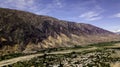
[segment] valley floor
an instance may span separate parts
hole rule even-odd
[[[82,47],[78,46],[74,47],[75,48],[70,48],[63,50],[51,51],[53,50],[43,53],[39,52],[36,54],[29,55],[23,56],[18,57],[5,60],[0,61],[0,67],[4,66],[13,67],[119,67],[120,65],[120,43],[118,42],[116,43],[112,42],[110,43],[106,43],[94,44],[87,46]]]

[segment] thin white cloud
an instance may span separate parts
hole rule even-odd
[[[96,20],[99,20],[103,18],[100,16],[98,17],[93,17],[87,20],[93,21]]]
[[[120,13],[118,13],[114,15],[112,16],[115,17],[120,18]]]
[[[55,4],[60,8],[64,7],[63,6],[62,2],[59,0],[54,0]]]
[[[55,9],[55,12],[57,8],[58,9],[64,7],[62,0],[53,0],[51,3],[47,4],[46,5],[44,8],[40,9],[41,10],[34,13],[39,14],[43,14],[48,15],[48,13],[54,12]],[[44,6],[44,5],[45,4],[41,5]]]
[[[100,15],[101,13],[93,11],[88,11],[90,12],[86,12],[80,15],[79,17],[89,21],[92,21],[102,19],[102,17]]]
[[[11,8],[9,7],[16,9],[30,9],[36,6],[33,4],[35,4],[34,0],[6,0],[1,2],[0,1],[0,6],[2,6],[6,8]]]
[[[39,15],[42,14],[46,15],[52,11],[54,7],[53,6],[52,4],[49,4],[43,8],[36,7],[38,8],[36,9],[35,13]]]
[[[82,2],[84,11],[82,12],[81,13],[79,17],[81,19],[87,21],[93,21],[102,19],[103,17],[102,13],[105,11],[97,2],[97,0],[91,0],[89,1],[90,0],[87,1],[83,3]],[[91,7],[88,7],[89,6]]]
[[[80,17],[85,17],[90,18],[98,16],[99,14],[92,11],[88,12],[87,12],[81,15]]]
[[[60,1],[62,0],[54,0],[49,3],[45,4],[43,4],[43,1],[45,0],[41,1],[43,0],[3,0],[5,1],[0,1],[0,7],[7,8],[15,9],[29,11],[37,14],[41,14],[46,15],[51,12],[57,8],[62,8],[63,6],[62,2]],[[39,3],[36,2],[40,1],[39,2]]]

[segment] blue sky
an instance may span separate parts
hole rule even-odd
[[[87,23],[106,29],[112,31],[120,31],[120,0],[0,0],[0,7],[4,8],[8,8],[22,10],[31,12],[37,14],[42,15],[46,15],[50,16],[55,17],[62,20],[74,21],[80,23]]]

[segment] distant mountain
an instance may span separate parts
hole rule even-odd
[[[112,32],[115,32],[113,33],[120,34],[120,30],[116,30]]]
[[[120,32],[115,32],[118,34],[120,34]]]
[[[64,47],[72,47],[76,45],[84,45],[94,43],[103,42],[114,41],[118,40],[118,36],[114,33],[111,32],[97,27],[89,24],[82,23],[78,23],[67,21],[60,20],[52,17],[40,15],[33,14],[28,12],[21,11],[8,9],[0,8],[0,43],[1,55],[3,50],[4,53],[9,53],[25,51],[38,50],[47,48]]]
[[[113,33],[120,34],[120,31],[118,31],[116,32]]]

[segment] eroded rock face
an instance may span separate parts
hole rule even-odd
[[[37,15],[27,12],[15,10],[0,8],[0,48],[3,49],[4,49],[4,46],[15,46],[15,44],[17,44],[19,49],[20,50],[22,51],[26,49],[26,46],[30,44],[35,44],[31,46],[33,46],[41,48],[48,48],[57,47],[70,46],[74,44],[86,44],[90,43],[101,42],[108,41],[117,40],[117,35],[113,33],[102,29],[89,24],[79,23],[72,22],[59,20],[55,18],[47,16]],[[5,50],[10,50],[9,48],[5,48]],[[50,36],[52,40],[49,39]],[[92,39],[88,37],[93,37]],[[1,40],[4,39],[5,39],[5,41]],[[76,41],[77,40],[79,41]]]

